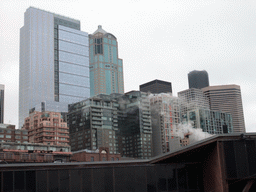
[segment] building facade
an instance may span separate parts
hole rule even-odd
[[[31,7],[25,11],[24,25],[20,30],[20,58],[19,81],[19,128],[23,125],[25,117],[29,116],[29,110],[42,102],[46,102],[51,103],[51,107],[55,109],[56,112],[68,112],[68,103],[73,103],[88,98],[90,95],[89,72],[89,57],[88,34],[85,32],[80,31],[80,21],[38,9]]]
[[[126,93],[121,97],[118,98],[119,105],[118,118],[118,131],[117,135],[119,147],[119,151],[122,157],[136,158],[141,159],[148,159],[153,156],[152,137],[152,129],[151,116],[150,101],[147,93],[138,91],[131,91]]]
[[[181,112],[181,119],[185,118],[186,120],[187,116],[187,112],[198,108],[205,109],[209,110],[210,108],[208,98],[206,97],[201,89],[192,88],[177,93],[181,103],[180,114]]]
[[[123,70],[123,63],[122,59],[119,59],[118,54],[118,45],[116,37],[113,34],[109,33],[102,29],[102,26],[99,25],[97,30],[93,34],[89,35],[90,43],[90,78],[91,96],[97,95],[102,93],[103,94],[119,93],[124,94]]]
[[[187,122],[190,122],[194,128],[200,128],[204,131],[202,132],[207,132],[211,134],[216,134],[233,133],[233,127],[232,116],[231,114],[218,111],[215,111],[203,109],[193,109],[195,110],[188,111],[187,114]]]
[[[202,90],[208,99],[209,100],[210,110],[221,111],[226,113],[230,113],[232,115],[233,123],[233,131],[236,132],[245,132],[245,127],[243,109],[241,93],[240,86],[238,85],[221,85],[219,86],[211,86],[203,88]]]
[[[35,112],[30,113],[29,117],[26,118],[23,126],[22,129],[28,131],[28,136],[29,142],[34,143],[39,143],[51,145],[61,145],[65,146],[68,145],[69,141],[69,129],[67,126],[67,122],[65,122],[63,117],[62,117],[61,113],[55,112],[41,112],[33,111]]]
[[[188,75],[189,89],[194,88],[200,89],[205,87],[209,86],[209,79],[207,71],[203,70],[204,71],[200,71],[194,70],[195,71],[191,71]]]
[[[86,149],[74,152],[73,153],[73,157],[72,155],[71,161],[80,162],[86,162],[103,161],[118,161],[121,159],[121,155],[119,153],[117,154],[110,154],[108,148],[104,148],[100,147],[99,149],[95,150],[90,150]]]
[[[5,86],[1,84],[0,85],[0,123],[4,123],[4,96]]]
[[[178,125],[181,121],[180,120],[180,102],[179,98],[166,94],[159,94],[150,97],[151,112],[152,126],[152,133],[154,157],[155,156],[171,151],[170,150],[176,149],[180,144],[180,138],[177,137],[177,129]]]
[[[4,142],[8,143],[13,142],[20,144],[21,143],[28,143],[28,131],[26,130],[19,130],[15,129],[15,125],[5,124],[0,124],[0,142]]]
[[[60,160],[63,162],[69,162],[72,155],[70,148],[70,146],[48,145],[41,144],[37,143],[27,143],[7,142],[9,143],[4,142],[0,142],[0,160],[5,162],[6,163],[44,163],[42,162],[48,163],[52,162],[55,160]]]
[[[118,104],[116,99],[114,95],[107,95],[101,94],[83,101],[73,104],[69,105],[68,120],[68,124],[70,132],[70,143],[72,151],[76,151],[84,149],[93,150],[99,149],[101,147],[109,149],[109,154],[114,154],[118,153],[117,145],[116,132],[118,129],[118,125],[117,110]]]
[[[166,93],[172,93],[172,86],[171,82],[161,81],[163,80],[156,80],[158,79],[151,81],[147,83],[143,84],[138,87],[140,87],[140,91],[145,92],[149,92],[153,94]]]

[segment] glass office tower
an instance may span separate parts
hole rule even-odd
[[[90,78],[91,96],[97,95],[102,93],[104,94],[119,93],[124,94],[123,71],[123,60],[118,58],[118,49],[117,40],[114,35],[107,32],[99,25],[97,30],[91,35],[89,35],[90,43]]]
[[[19,127],[22,127],[25,117],[29,116],[29,110],[42,102],[51,103],[51,111],[60,112],[68,112],[68,104],[74,103],[87,98],[90,96],[89,71],[89,58],[88,33],[80,31],[80,21],[45,11],[30,7],[25,12],[24,26],[20,29],[20,54],[19,107]]]

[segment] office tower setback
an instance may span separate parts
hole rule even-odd
[[[154,94],[165,93],[172,93],[172,86],[171,82],[161,81],[163,80],[156,80],[158,79],[151,81],[147,83],[140,85],[140,91],[145,92],[149,92]]]
[[[209,86],[209,80],[207,71],[203,70],[204,71],[199,71],[196,70],[192,71],[188,74],[189,88],[195,88],[199,89]]]
[[[54,112],[39,112],[35,111],[31,113],[30,113],[29,117],[26,118],[23,126],[22,129],[28,131],[28,139],[30,143],[41,143],[51,145],[68,145],[69,139],[69,130],[67,126],[67,122],[65,122],[61,114],[62,113]]]
[[[209,100],[210,109],[212,110],[226,112],[224,113],[229,113],[232,115],[233,123],[233,131],[236,132],[245,132],[245,127],[243,110],[241,94],[240,86],[238,85],[222,85],[218,86],[211,86],[203,88],[202,90]]]
[[[0,123],[4,123],[4,92],[5,86],[1,84],[0,85]]]
[[[89,35],[90,43],[90,78],[91,96],[97,95],[102,93],[104,94],[119,93],[124,94],[123,71],[123,60],[118,58],[118,45],[116,37],[113,34],[109,33],[102,29],[102,26],[99,25],[97,30],[93,34]]]
[[[178,148],[179,146],[180,148],[180,139],[177,134],[177,129],[178,125],[180,122],[180,102],[179,98],[175,97],[170,96],[172,95],[163,94],[159,94],[151,97],[150,98],[151,111],[152,127],[153,151],[155,156],[165,153]]]
[[[80,31],[80,21],[34,8],[30,7],[25,12],[24,26],[20,30],[20,49],[19,94],[19,128],[23,125],[25,119],[29,114],[29,110],[42,102],[51,103],[51,111],[53,107],[59,112],[68,112],[68,103],[73,103],[87,98],[90,96],[89,73],[89,58],[88,33]]]

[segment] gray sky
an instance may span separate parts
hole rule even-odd
[[[119,49],[119,58],[123,58],[124,70],[124,80],[125,92],[139,89],[139,85],[155,79],[172,82],[174,97],[178,92],[188,88],[187,74],[193,70],[206,70],[209,75],[210,85],[236,84],[241,86],[243,104],[246,128],[247,132],[256,132],[256,65],[256,0],[224,0],[220,1],[210,0],[161,0],[157,1],[139,0],[120,1],[108,0],[89,1],[81,0],[43,0],[35,0],[31,1],[23,0],[0,0],[0,84],[5,84],[5,123],[18,124],[18,97],[19,55],[19,31],[24,23],[24,11],[30,6],[73,18],[81,21],[81,30],[91,34],[96,30],[98,25],[102,25],[103,29],[117,37]]]

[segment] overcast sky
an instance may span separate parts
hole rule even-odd
[[[18,124],[19,45],[19,30],[24,24],[24,11],[31,6],[51,12],[76,19],[81,20],[81,30],[91,34],[97,29],[98,25],[102,25],[103,29],[117,37],[119,57],[123,59],[125,92],[139,89],[139,85],[155,79],[173,82],[173,96],[177,96],[177,92],[188,89],[188,81],[187,74],[193,70],[204,70],[208,71],[210,85],[236,84],[241,86],[245,123],[247,132],[256,132],[256,30],[256,1],[224,0],[220,1],[210,0],[160,0],[156,1],[132,0],[123,1],[117,0],[99,0],[95,1],[77,0],[68,1],[62,0],[35,0],[31,1],[23,0],[0,0],[0,84],[5,84],[5,123]]]

